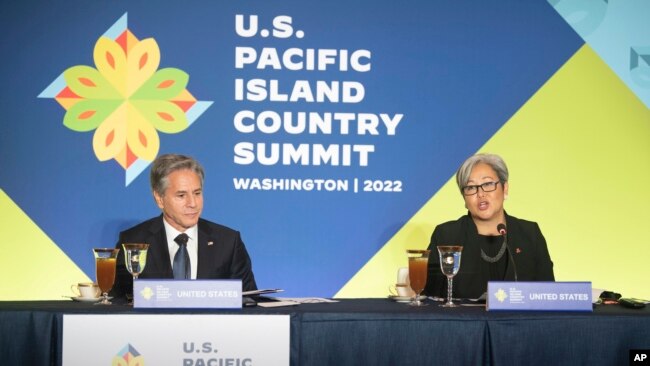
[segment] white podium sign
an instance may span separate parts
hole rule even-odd
[[[82,315],[71,314],[63,316],[63,365],[69,366],[80,365],[116,365],[123,366],[150,365],[207,366],[238,366],[289,365],[290,351],[290,315],[216,315],[166,314]]]

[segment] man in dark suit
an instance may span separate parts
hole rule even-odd
[[[152,164],[150,178],[154,198],[156,203],[163,213],[159,216],[148,220],[120,233],[119,240],[116,247],[122,249],[122,243],[149,243],[146,266],[138,278],[217,279],[242,279],[243,292],[257,289],[254,277],[250,258],[238,231],[200,218],[203,206],[203,190],[204,170],[197,161],[187,156],[172,154],[160,155]],[[132,277],[126,269],[124,255],[121,251],[118,259],[116,281],[113,290],[113,295],[120,296],[132,293]]]

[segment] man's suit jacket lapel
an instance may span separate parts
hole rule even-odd
[[[211,246],[215,244],[215,240],[208,225],[199,220],[198,225],[198,237],[197,241],[198,247],[198,258],[197,277],[198,279],[205,278],[209,278],[209,270],[211,265],[215,259],[210,255],[214,254],[212,250],[208,250],[208,246]]]
[[[168,248],[166,235],[164,227],[162,214],[159,219],[153,222],[149,229],[150,235],[150,248],[148,252],[148,262],[156,265],[152,270],[156,272],[156,275],[166,278],[172,278],[173,276],[170,257]]]

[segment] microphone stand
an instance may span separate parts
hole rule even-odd
[[[517,273],[516,264],[513,257],[512,252],[508,244],[507,237],[507,232],[505,229],[501,229],[500,232],[502,235],[504,239],[504,244],[508,253],[508,258],[509,256],[510,263],[512,263],[514,274],[514,279],[516,283],[518,281],[518,277]]]

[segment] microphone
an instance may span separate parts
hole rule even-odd
[[[512,253],[507,242],[507,230],[505,224],[501,223],[500,222],[497,226],[497,231],[503,236],[504,240],[504,244],[508,253],[510,262],[511,262],[513,267],[514,275],[515,282],[518,282],[518,278],[516,266]]]
[[[505,224],[501,223],[500,222],[497,226],[497,230],[501,235],[506,236],[507,234],[507,232]]]

